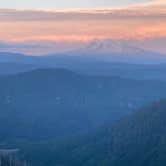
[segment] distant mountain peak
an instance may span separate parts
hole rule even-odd
[[[80,49],[80,52],[87,54],[86,53],[90,54],[88,53],[99,54],[127,54],[138,53],[136,54],[140,53],[145,52],[144,50],[131,45],[132,44],[128,44],[128,42],[123,40],[110,40],[112,39],[98,40],[96,39],[89,43],[85,47]]]
[[[139,44],[137,48],[137,46],[135,42],[130,40],[118,40],[107,39],[103,40],[94,40],[83,47],[79,49],[68,53],[68,54],[77,56],[79,55],[89,57],[93,57],[94,59],[112,62],[118,62],[140,64],[156,64],[165,63],[166,59],[166,57],[159,53],[149,50],[142,48]]]

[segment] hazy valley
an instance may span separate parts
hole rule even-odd
[[[0,166],[166,166],[166,160],[166,36],[166,0],[124,0],[111,1],[85,0],[69,1],[45,0],[6,0],[0,2]]]

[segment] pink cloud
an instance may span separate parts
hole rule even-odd
[[[117,39],[134,39],[155,38],[166,37],[166,4],[165,0],[163,1],[156,1],[156,2],[129,7],[122,9],[106,9],[67,11],[40,11],[10,10],[0,9],[0,36],[2,41],[13,41],[17,42],[34,41],[79,41],[86,42],[95,39],[104,39],[108,38]]]

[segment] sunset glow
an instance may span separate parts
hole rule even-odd
[[[0,29],[1,41],[19,42],[36,41],[57,41],[78,41],[87,42],[96,39],[105,39],[109,38],[114,39],[138,39],[155,38],[166,37],[166,10],[165,10],[166,4],[162,0],[157,3],[152,3],[130,7],[122,9],[83,10],[61,11],[43,11],[21,10],[0,10]]]

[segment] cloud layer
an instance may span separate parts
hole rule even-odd
[[[0,9],[0,31],[1,41],[10,41],[17,42],[36,41],[81,41],[86,42],[97,38],[98,39],[112,38],[113,39],[138,39],[140,40],[150,38],[157,38],[166,37],[166,3],[163,1],[157,1],[157,2],[139,5],[137,6],[130,6],[124,9],[112,9],[80,10],[46,11],[19,10]]]

